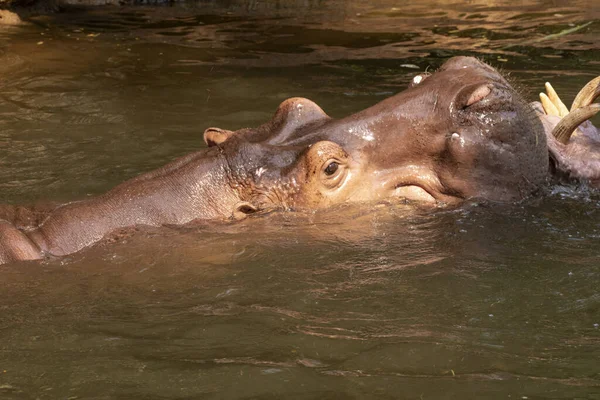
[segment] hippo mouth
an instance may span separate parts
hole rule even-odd
[[[392,192],[392,196],[405,199],[411,201],[427,204],[453,204],[461,201],[462,197],[447,194],[442,191],[443,186],[436,177],[431,179],[440,186],[431,185],[431,182],[422,182],[415,184],[403,184],[395,187]]]
[[[425,189],[419,186],[415,185],[403,185],[405,186],[400,186],[393,190],[393,197],[398,197],[417,202],[434,204],[437,203],[437,199]]]
[[[436,174],[427,167],[415,165],[407,165],[387,172],[386,176],[383,183],[391,193],[391,196],[405,199],[416,202],[433,204],[440,203],[455,203],[459,198],[445,193],[445,187]]]

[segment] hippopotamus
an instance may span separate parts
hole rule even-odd
[[[591,102],[598,96],[599,82],[591,82],[577,98],[573,111],[568,112],[553,90],[538,103],[531,105],[520,96],[497,70],[475,58],[457,57],[449,60],[434,73],[417,75],[407,89],[365,110],[341,119],[330,118],[315,102],[302,98],[291,98],[281,104],[270,121],[258,127],[234,131],[211,127],[204,131],[205,148],[176,160],[159,169],[132,179],[97,197],[67,204],[38,207],[0,206],[0,263],[67,255],[91,245],[117,229],[139,225],[157,226],[189,223],[196,220],[240,219],[257,212],[272,210],[314,210],[349,202],[366,202],[395,198],[439,206],[454,206],[470,198],[498,202],[516,202],[541,192],[553,174],[597,182],[600,177],[600,150],[595,150],[600,142],[598,130],[589,123],[574,134],[571,145],[569,135],[599,108]]]

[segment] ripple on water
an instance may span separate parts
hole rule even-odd
[[[473,398],[592,398],[598,391],[598,276],[598,194],[583,187],[555,186],[550,194],[518,205],[470,204],[452,210],[424,210],[396,203],[341,207],[318,213],[272,213],[237,223],[200,223],[187,227],[137,228],[117,232],[98,245],[66,258],[2,266],[0,298],[0,397],[21,398],[53,397],[110,398]],[[598,69],[598,3],[593,1],[546,3],[531,1],[518,3],[480,1],[414,2],[400,6],[394,1],[279,3],[240,0],[226,3],[203,1],[181,7],[103,8],[79,10],[38,19],[34,25],[0,30],[0,201],[20,203],[42,199],[71,201],[102,192],[120,182],[203,146],[202,131],[210,125],[233,129],[264,123],[286,97],[303,96],[316,100],[330,115],[343,117],[401,90],[417,72],[438,67],[450,55],[475,55],[511,73],[524,86],[523,95],[530,99],[548,79],[569,99]],[[584,26],[569,35],[560,32]]]

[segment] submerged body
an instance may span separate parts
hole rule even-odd
[[[455,204],[471,198],[507,202],[520,200],[533,194],[547,183],[551,170],[561,171],[568,161],[577,157],[558,146],[550,133],[561,120],[561,116],[548,115],[546,108],[537,110],[525,102],[496,70],[474,58],[457,57],[448,61],[434,74],[417,76],[410,88],[363,111],[339,120],[330,119],[313,101],[299,98],[289,99],[281,104],[271,121],[257,128],[232,131],[209,127],[204,135],[208,148],[181,158],[160,169],[125,182],[107,193],[92,199],[39,209],[0,205],[0,263],[16,260],[39,259],[48,254],[59,256],[75,252],[98,241],[116,229],[138,225],[184,224],[197,219],[238,219],[256,211],[272,209],[318,209],[345,202],[357,202],[399,197],[430,203]],[[600,167],[593,167],[585,178],[593,181],[594,169],[600,178]],[[585,165],[584,150],[576,153]],[[568,176],[577,177],[572,166]]]

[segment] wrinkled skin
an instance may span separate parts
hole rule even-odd
[[[550,164],[545,125],[550,129],[554,122],[542,107],[535,109],[521,99],[497,71],[473,58],[459,57],[447,61],[435,74],[417,76],[408,89],[361,112],[339,120],[331,119],[314,103],[307,99],[295,98],[283,101],[271,121],[257,128],[232,131],[209,127],[203,136],[209,147],[175,161],[160,169],[125,182],[103,195],[89,200],[42,208],[0,206],[0,263],[16,260],[38,259],[48,255],[60,256],[75,252],[98,241],[116,229],[143,224],[147,225],[184,224],[197,219],[238,219],[258,211],[274,209],[314,210],[345,202],[362,202],[398,197],[437,205],[456,204],[474,198],[505,202],[518,201],[531,195],[547,184]]]

